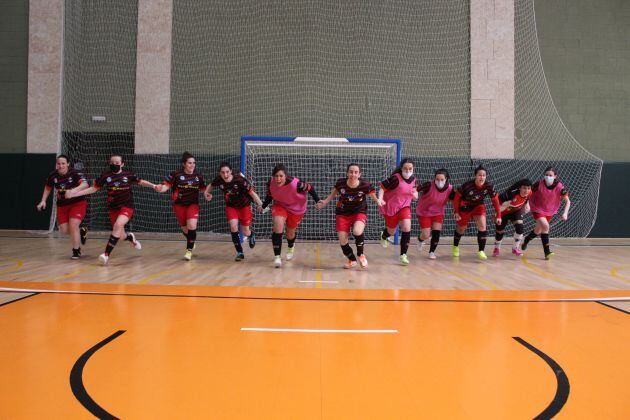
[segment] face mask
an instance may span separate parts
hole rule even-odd
[[[555,180],[555,177],[553,176],[546,176],[544,177],[545,183],[549,186],[551,186]]]
[[[440,189],[444,188],[444,187],[446,183],[446,181],[442,181],[437,180],[435,181],[435,185],[436,185],[438,189]]]
[[[110,170],[115,173],[119,172],[121,168],[121,165],[114,164],[110,164]]]
[[[408,171],[410,172],[404,171],[402,171],[402,176],[404,179],[408,179],[413,175],[413,171]]]

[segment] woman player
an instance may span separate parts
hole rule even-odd
[[[93,186],[74,193],[74,190],[67,192],[65,196],[77,197],[94,193],[105,187],[107,191],[107,201],[109,212],[110,221],[112,225],[112,231],[104,252],[98,257],[103,265],[107,265],[110,255],[120,238],[130,242],[133,247],[140,250],[142,245],[136,239],[134,234],[130,232],[125,232],[125,226],[131,219],[134,211],[132,185],[136,184],[156,189],[153,183],[141,179],[132,172],[123,170],[124,165],[123,156],[114,154],[109,158],[110,170],[105,172],[95,181]]]
[[[219,188],[223,193],[226,205],[225,210],[231,234],[233,244],[236,250],[236,254],[235,261],[240,261],[244,259],[244,255],[239,234],[239,222],[244,236],[248,238],[249,247],[254,249],[255,243],[255,233],[250,227],[253,220],[251,206],[253,200],[258,207],[262,206],[261,200],[254,190],[249,181],[241,174],[233,174],[232,168],[230,164],[226,162],[221,162],[219,168],[219,175],[214,179],[205,193],[206,198],[209,202],[213,197],[211,192],[215,188]]]
[[[523,221],[524,216],[529,210],[528,201],[531,195],[531,181],[528,179],[522,179],[514,184],[506,191],[499,195],[499,200],[501,204],[501,217],[502,223],[496,226],[495,235],[495,243],[493,253],[493,257],[500,257],[500,248],[507,224],[511,221],[514,227],[514,244],[512,248],[512,254],[519,256],[523,254],[519,247],[524,232]]]
[[[426,182],[418,186],[418,191],[421,195],[416,209],[416,213],[421,230],[419,238],[419,248],[421,252],[426,240],[431,238],[428,259],[437,259],[435,252],[438,246],[444,219],[444,209],[448,201],[454,199],[455,193],[453,186],[448,182],[449,174],[446,169],[442,168],[435,171],[433,181]]]
[[[199,192],[206,191],[206,185],[203,176],[196,171],[196,164],[195,157],[188,152],[184,152],[181,159],[182,165],[182,169],[171,172],[167,178],[161,185],[156,185],[155,190],[161,194],[172,188],[173,191],[171,196],[173,203],[174,211],[178,222],[187,241],[184,259],[188,261],[192,260],[192,252],[195,245],[197,224],[199,212]]]
[[[491,199],[497,216],[496,224],[501,226],[500,209],[500,205],[497,194],[492,184],[486,181],[487,175],[487,170],[481,165],[476,168],[474,173],[475,177],[474,179],[465,183],[457,189],[454,201],[454,218],[457,223],[456,229],[454,233],[454,244],[452,249],[454,257],[459,257],[459,243],[471,218],[475,219],[478,229],[477,237],[478,247],[478,251],[477,255],[480,260],[486,260],[487,257],[484,251],[486,243],[487,234],[486,225],[486,211],[484,202],[484,198],[488,195]]]
[[[86,214],[87,203],[85,197],[71,198],[66,196],[67,191],[72,190],[80,191],[89,187],[85,178],[82,174],[70,167],[67,155],[59,155],[56,159],[56,170],[50,173],[46,181],[40,202],[36,206],[38,211],[43,211],[46,207],[46,201],[53,188],[57,191],[57,222],[60,232],[70,235],[72,243],[72,259],[79,259],[81,256],[81,244],[85,244],[87,229],[79,227]]]
[[[370,197],[380,206],[385,204],[382,199],[377,198],[374,187],[368,181],[361,179],[361,173],[359,165],[351,162],[347,167],[346,177],[337,180],[329,196],[315,206],[320,209],[327,205],[336,195],[340,196],[335,208],[336,218],[336,230],[343,253],[347,258],[344,268],[350,269],[357,265],[357,258],[362,268],[368,268],[368,261],[364,253],[364,237],[363,233],[366,225],[367,215],[367,206],[366,197]],[[348,242],[348,238],[351,228],[355,239],[357,251],[357,257]]]
[[[549,242],[550,222],[559,209],[562,198],[565,202],[564,210],[561,219],[565,222],[568,218],[568,214],[571,204],[568,192],[563,185],[558,179],[557,170],[553,167],[549,167],[545,169],[544,178],[532,186],[532,195],[530,199],[530,207],[536,223],[535,228],[527,236],[523,242],[521,248],[524,251],[530,241],[540,234],[545,255],[545,259],[548,260],[555,254],[550,251]]]
[[[321,202],[314,188],[309,184],[297,178],[288,175],[286,168],[283,164],[277,164],[272,171],[272,177],[267,184],[267,193],[264,201],[258,211],[264,210],[273,200],[272,212],[273,222],[272,242],[274,253],[274,264],[276,268],[281,267],[282,234],[286,224],[286,235],[288,246],[286,260],[292,260],[294,256],[296,234],[296,230],[307,209],[307,192],[317,204]]]
[[[381,234],[381,245],[386,248],[388,245],[387,239],[395,233],[396,228],[400,225],[401,234],[400,247],[400,262],[404,265],[408,265],[409,261],[407,253],[411,235],[411,211],[410,206],[412,199],[418,199],[418,194],[416,188],[416,179],[413,173],[413,163],[411,159],[403,159],[400,165],[389,178],[381,182],[378,194],[378,199],[384,201],[384,205],[379,207],[379,212],[384,216],[386,226]]]

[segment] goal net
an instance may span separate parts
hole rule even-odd
[[[311,184],[316,190],[322,200],[327,196],[338,179],[346,176],[346,168],[349,163],[356,163],[360,165],[362,176],[376,187],[394,171],[400,160],[400,140],[383,139],[280,137],[242,137],[241,150],[241,171],[251,181],[262,200],[266,192],[266,185],[276,164],[281,163],[287,167],[288,175],[297,177]],[[318,240],[338,240],[335,228],[335,199],[325,209],[315,210],[313,199],[309,197],[307,212],[300,225],[299,237],[303,239]],[[374,202],[368,199],[368,220],[364,235],[367,240],[377,240],[382,229],[382,219]],[[254,228],[258,236],[270,239],[272,231],[272,218],[270,213],[255,216]]]

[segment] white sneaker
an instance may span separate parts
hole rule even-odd
[[[107,265],[109,257],[106,254],[102,253],[104,254],[100,254],[98,258],[102,265]]]
[[[281,257],[279,256],[275,256],[274,259],[274,267],[276,268],[280,268],[282,265]]]
[[[362,269],[363,268],[367,268],[368,266],[368,261],[365,255],[364,254],[358,257],[357,258]]]
[[[417,248],[420,253],[422,252],[425,245],[425,241],[419,241],[417,245]]]
[[[128,232],[127,235],[131,237],[131,243],[134,248],[141,251],[142,247],[140,242],[136,240],[135,236],[132,232]]]
[[[295,246],[291,247],[289,247],[287,248],[286,259],[288,261],[292,260],[294,257]]]
[[[437,259],[437,254],[436,256],[435,252],[430,252],[428,256],[428,258],[433,260]]]

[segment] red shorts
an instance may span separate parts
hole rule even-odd
[[[386,227],[391,229],[395,229],[400,221],[408,219],[411,220],[411,211],[409,207],[405,207],[400,210],[393,216],[383,215],[385,221]]]
[[[542,218],[546,218],[546,220],[550,223],[554,216],[555,215],[547,216],[546,216],[542,214],[534,212],[532,212],[532,215],[535,221],[536,220]]]
[[[433,223],[438,223],[443,224],[444,220],[444,215],[442,214],[443,215],[431,216],[418,216],[418,221],[421,228],[422,229],[424,229],[431,228]]]
[[[226,215],[228,220],[238,220],[242,227],[246,227],[250,226],[252,222],[253,217],[251,208],[250,204],[241,208],[238,208],[227,206],[225,208]]]
[[[295,229],[299,224],[304,216],[305,215],[298,215],[291,213],[284,207],[278,204],[273,204],[272,209],[272,216],[275,217],[277,216],[286,218],[286,225],[288,228]]]
[[[58,226],[69,222],[69,219],[72,218],[82,221],[86,215],[87,203],[86,199],[78,202],[71,204],[63,206],[57,207],[57,220]]]
[[[367,214],[363,213],[358,213],[350,215],[336,215],[336,232],[344,232],[349,233],[352,226],[357,222],[363,222],[365,225],[367,218]]]
[[[466,227],[473,216],[486,216],[486,211],[485,206],[486,205],[483,204],[476,206],[473,210],[469,211],[460,211],[461,220],[456,224],[461,227]]]
[[[176,217],[179,223],[179,225],[183,227],[187,225],[187,220],[192,219],[198,219],[199,211],[199,205],[197,204],[183,205],[175,204],[173,205]]]
[[[132,217],[135,209],[126,207],[122,207],[118,209],[110,209],[109,212],[110,222],[113,227],[117,219],[120,215],[126,216],[130,221]]]

